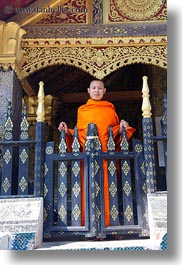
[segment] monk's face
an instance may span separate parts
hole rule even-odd
[[[106,91],[106,88],[105,88],[103,83],[104,82],[95,80],[90,83],[90,87],[88,88],[88,92],[90,96],[91,99],[96,100],[102,100],[103,97]]]

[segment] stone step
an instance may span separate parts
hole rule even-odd
[[[41,246],[35,249],[36,250],[161,250],[160,246],[155,246],[151,240],[149,239],[141,239],[137,240],[124,240],[98,241],[94,241],[90,240],[86,241],[68,242],[69,241],[57,242],[43,242]]]
[[[0,232],[0,250],[9,250],[9,234],[7,233]]]
[[[0,232],[8,235],[8,249],[13,250],[24,250],[28,249],[29,250],[34,248],[42,244],[43,222],[43,197],[30,197],[28,198],[4,198],[0,199]],[[5,249],[7,244],[4,237],[2,237],[2,241],[0,249]]]

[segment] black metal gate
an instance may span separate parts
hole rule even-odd
[[[144,161],[143,146],[139,140],[133,140],[133,151],[129,151],[128,143],[124,132],[122,139],[120,152],[116,152],[111,127],[109,131],[108,148],[108,152],[102,152],[100,142],[97,133],[97,127],[93,124],[89,124],[85,145],[84,152],[80,152],[80,146],[78,140],[77,128],[75,128],[71,153],[67,153],[67,146],[64,131],[60,135],[59,151],[56,154],[54,143],[52,142],[47,143],[45,148],[44,187],[44,238],[52,238],[70,235],[103,238],[111,234],[135,234],[144,236],[148,236],[146,185],[146,181]],[[103,176],[103,161],[107,162],[108,174],[108,182],[110,223],[109,227],[105,225],[104,201]],[[84,216],[81,212],[84,211]]]

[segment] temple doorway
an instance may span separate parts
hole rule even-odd
[[[133,137],[142,140],[142,94],[143,76],[148,76],[148,81],[150,92],[150,100],[152,107],[152,113],[154,133],[156,134],[157,126],[157,122],[159,122],[163,113],[163,98],[167,91],[167,70],[157,66],[139,63],[140,64],[133,64],[120,68],[106,76],[105,76],[103,80],[107,89],[105,99],[113,103],[119,118],[127,120],[132,127],[136,128],[136,131]],[[77,114],[78,107],[86,102],[89,97],[87,91],[90,81],[94,79],[94,77],[82,70],[74,66],[60,64],[41,69],[28,76],[27,79],[37,96],[40,81],[44,82],[45,95],[51,95],[54,100],[51,113],[51,121],[47,127],[46,132],[46,141],[54,141],[58,146],[60,134],[57,128],[61,120],[64,121],[68,124],[69,128],[73,128],[76,124]],[[163,182],[165,173],[163,166],[157,164],[158,182],[158,190],[166,190],[166,183]],[[158,154],[158,146],[156,146],[156,151]]]
[[[163,97],[166,92],[167,74],[167,70],[157,66],[144,64],[139,64],[133,64],[120,68],[106,76],[103,80],[107,89],[105,99],[108,100],[114,104],[117,112],[120,119],[124,118],[126,120],[134,127],[136,128],[136,138],[142,139],[141,121],[142,115],[141,107],[142,103],[142,76],[148,76],[148,80],[150,91],[150,99],[152,106],[152,112],[155,123],[155,116],[162,116],[162,101]],[[55,100],[54,110],[52,112],[52,127],[53,133],[50,134],[50,140],[55,140],[58,134],[57,129],[59,122],[62,120],[66,121],[69,127],[72,128],[76,125],[77,111],[78,107],[86,102],[88,98],[87,88],[90,82],[94,77],[80,69],[74,66],[65,65],[61,64],[61,65],[50,66],[42,69],[28,76],[27,80],[37,95],[40,80],[44,82],[45,95],[52,95]]]

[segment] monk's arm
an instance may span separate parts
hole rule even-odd
[[[122,139],[122,131],[120,129],[120,125],[115,125],[117,126],[113,126],[113,134],[116,144],[118,144]],[[133,136],[133,135],[136,130],[136,129],[130,126],[128,126],[126,130],[127,141],[128,140]]]
[[[69,129],[66,123],[64,122],[60,122],[58,129],[60,132],[63,131],[65,131],[66,137],[66,141],[69,153],[70,152],[72,151],[72,149],[73,135],[74,131],[73,129]]]

